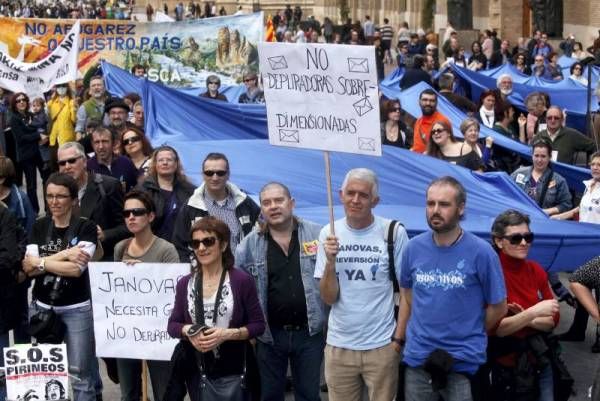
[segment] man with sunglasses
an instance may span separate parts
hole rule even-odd
[[[86,167],[86,156],[82,145],[77,142],[68,142],[58,147],[57,158],[60,172],[65,173],[74,178],[78,185],[79,211],[80,216],[90,219],[97,225],[98,238],[101,242],[104,253],[103,261],[112,261],[113,250],[116,243],[129,236],[121,215],[123,208],[123,191],[119,181],[112,177],[88,171]]]
[[[209,215],[219,218],[227,224],[231,233],[230,243],[233,251],[242,238],[249,234],[258,219],[260,208],[250,197],[229,181],[229,163],[227,157],[221,153],[209,153],[205,158],[202,164],[203,172],[203,184],[195,190],[178,215],[173,232],[173,243],[176,247],[182,262],[188,263],[193,251],[189,248],[190,234],[190,228],[194,222],[202,217]]]
[[[455,178],[446,176],[436,179],[429,185],[426,195],[426,218],[431,231],[427,231],[411,239],[402,255],[400,284],[401,292],[399,320],[396,337],[406,341],[404,360],[407,366],[405,374],[405,400],[412,401],[437,399],[440,394],[447,401],[467,401],[473,399],[470,381],[481,366],[486,362],[487,330],[494,328],[500,319],[506,315],[507,310],[504,280],[498,257],[490,244],[461,228],[460,221],[464,214],[466,202],[466,193],[464,188]],[[439,382],[437,374],[448,361],[446,383]]]
[[[201,94],[200,97],[201,97],[228,102],[228,99],[221,93],[219,93],[219,89],[221,85],[220,78],[216,75],[209,75],[206,80],[207,87],[207,91]]]
[[[286,186],[275,181],[265,185],[260,192],[260,207],[265,223],[253,230],[236,248],[236,266],[251,274],[255,281],[260,301],[268,326],[256,345],[257,359],[261,381],[262,401],[284,400],[288,360],[292,366],[295,400],[319,401],[320,369],[323,357],[324,339],[323,332],[324,312],[318,286],[313,278],[320,225],[297,218],[293,214],[295,202]]]
[[[594,140],[584,135],[575,129],[563,126],[564,115],[560,107],[554,105],[549,107],[546,113],[546,129],[541,131],[534,137],[534,141],[541,139],[549,140],[552,145],[553,152],[552,161],[556,161],[569,164],[575,164],[576,152],[584,152],[588,155],[596,151],[596,146]]]
[[[265,102],[264,93],[258,85],[258,77],[256,73],[250,72],[243,75],[243,81],[246,87],[246,92],[242,93],[239,97],[238,102],[245,104],[264,104]]]

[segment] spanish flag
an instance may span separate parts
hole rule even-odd
[[[266,41],[269,42],[274,42],[276,41],[274,28],[271,15],[269,15],[268,18],[266,26]]]

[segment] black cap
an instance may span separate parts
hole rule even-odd
[[[104,112],[107,113],[112,109],[115,108],[121,108],[129,112],[130,110],[129,106],[120,98],[113,98],[105,106]]]

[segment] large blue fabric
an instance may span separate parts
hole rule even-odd
[[[154,145],[168,143],[179,151],[187,175],[200,184],[201,161],[208,152],[224,152],[230,160],[233,181],[249,193],[255,196],[268,181],[280,181],[290,186],[297,203],[296,211],[298,215],[322,223],[328,220],[327,200],[325,186],[323,154],[319,151],[294,149],[269,145],[267,138],[266,112],[264,106],[226,104],[202,99],[144,80],[140,81],[147,122],[146,130]],[[333,189],[340,188],[344,174],[352,167],[367,167],[372,169],[379,175],[381,200],[375,211],[378,215],[401,220],[411,236],[428,229],[425,217],[425,194],[428,183],[433,179],[443,175],[452,175],[462,182],[468,193],[466,217],[462,224],[464,228],[488,240],[491,225],[496,215],[509,208],[518,208],[532,217],[532,228],[537,236],[530,255],[547,268],[554,270],[570,270],[597,255],[600,244],[600,226],[570,222],[559,222],[548,219],[540,208],[529,198],[503,173],[476,173],[427,156],[396,148],[384,146],[383,158],[341,153],[331,153]],[[417,86],[402,93],[403,103],[410,113],[419,114],[414,108],[418,103],[415,98],[425,86]],[[440,104],[453,120],[460,118],[450,114],[452,106],[442,100]],[[510,140],[497,135],[497,143],[513,147]],[[337,205],[334,209],[336,219],[343,215],[343,208]],[[590,177],[583,169],[577,169],[578,179]],[[518,149],[523,153],[528,153],[527,147],[519,144]]]

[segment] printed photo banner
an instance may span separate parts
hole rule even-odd
[[[24,92],[30,95],[39,95],[49,90],[54,85],[71,81],[77,78],[78,49],[79,37],[79,20],[63,37],[61,41],[56,43],[52,51],[48,53],[40,60],[25,61],[21,58],[13,58],[5,48],[0,47],[0,86],[15,92]]]
[[[344,152],[381,156],[381,145],[378,90],[374,46],[270,43],[264,42],[259,44],[260,69],[262,76],[266,102],[269,137],[269,142],[273,145]]]
[[[264,40],[264,29],[263,12],[177,22],[147,22],[112,20],[81,20],[81,30],[79,50],[79,70],[82,75],[92,66],[102,59],[129,71],[134,64],[146,65],[148,80],[161,82],[171,87],[204,87],[207,75],[214,74],[220,76],[223,85],[239,84],[244,71],[258,71],[258,61],[257,44]],[[61,39],[69,30],[76,20],[38,19],[18,19],[1,17],[0,22],[0,50],[20,60],[29,62],[38,61],[56,48]]]
[[[89,263],[89,271],[94,320],[94,330],[97,356],[157,360],[170,360],[174,348],[178,341],[170,336],[167,331],[167,325],[174,303],[176,286],[179,279],[190,272],[189,264],[140,263],[133,265],[127,265],[121,262],[112,263]]]
[[[69,389],[67,351],[65,344],[39,344],[34,346],[30,344],[21,344],[8,348],[3,348],[4,355],[6,378],[7,399],[12,400],[61,400],[69,398]]]

